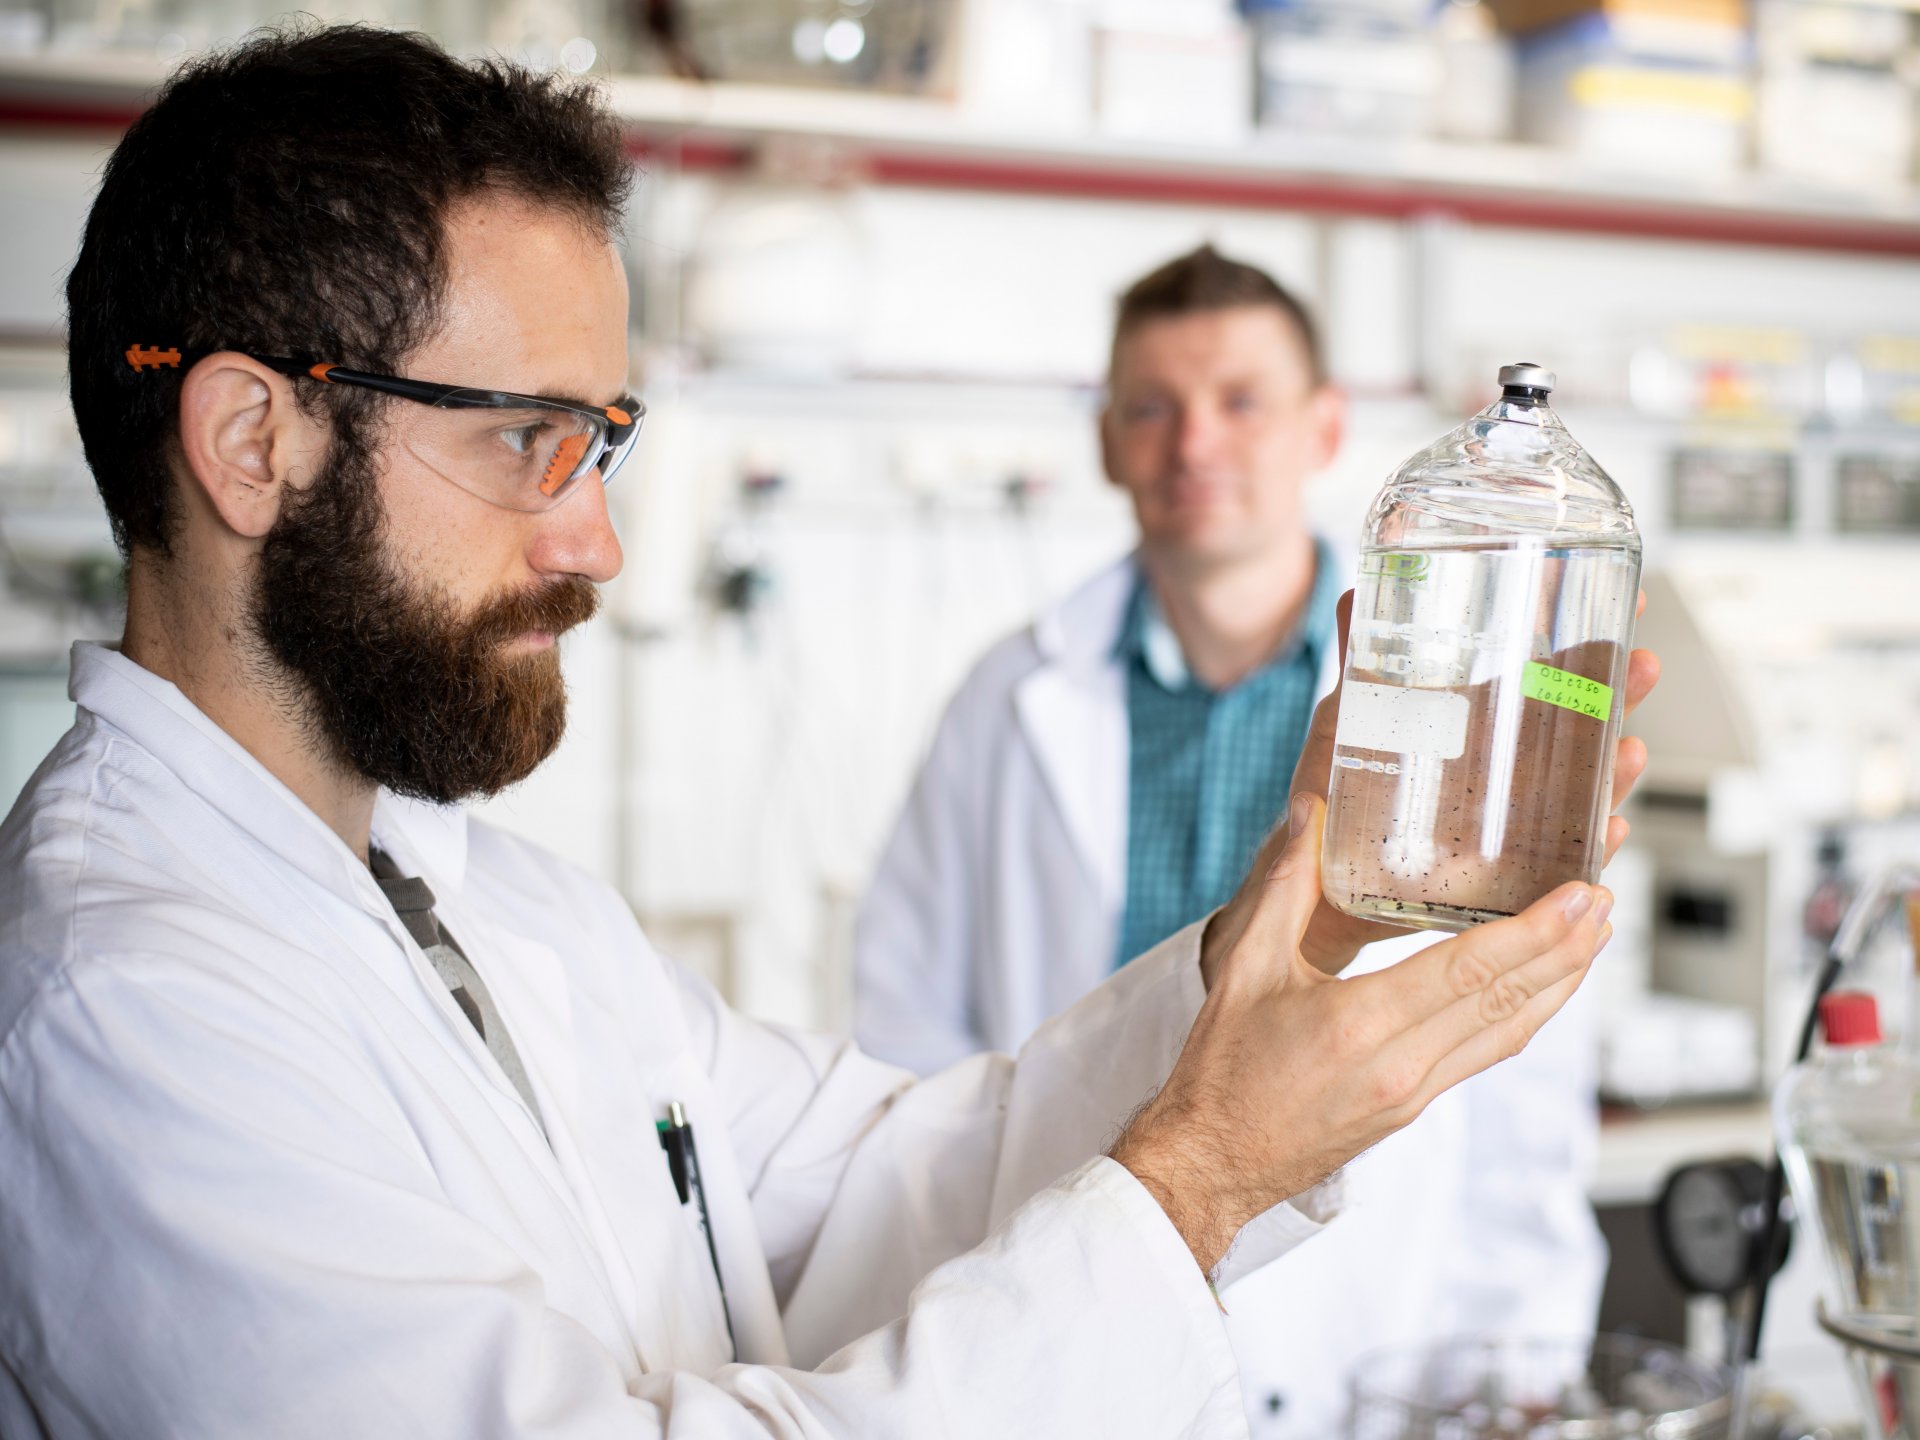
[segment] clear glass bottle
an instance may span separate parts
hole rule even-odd
[[[1822,998],[1820,1009],[1825,1049],[1789,1070],[1774,1094],[1774,1126],[1803,1234],[1820,1236],[1832,1298],[1842,1315],[1896,1316],[1920,1326],[1920,1059],[1908,1048],[1882,1043],[1874,996],[1858,992],[1834,992]]]
[[[1400,466],[1376,498],[1365,525],[1337,735],[1323,863],[1324,892],[1333,904],[1356,917],[1455,931],[1513,913],[1568,880],[1596,881],[1600,872],[1642,552],[1632,509],[1618,487],[1571,436],[1547,403],[1555,377],[1535,364],[1500,369],[1501,397]]]

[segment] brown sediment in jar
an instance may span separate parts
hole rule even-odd
[[[1611,776],[1611,722],[1558,705],[1522,696],[1504,734],[1501,717],[1509,688],[1522,685],[1520,674],[1458,688],[1469,704],[1464,750],[1457,759],[1400,757],[1399,773],[1353,768],[1339,770],[1329,831],[1345,853],[1329,853],[1326,877],[1330,899],[1339,906],[1387,917],[1456,925],[1518,912],[1565,881],[1596,879],[1601,861]],[[1617,689],[1622,682],[1623,646],[1596,639],[1553,653],[1548,664]],[[1392,684],[1388,676],[1355,671],[1350,681]]]

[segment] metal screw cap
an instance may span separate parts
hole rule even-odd
[[[1498,373],[1498,380],[1502,387],[1521,387],[1551,392],[1557,383],[1555,373],[1532,362],[1518,362],[1501,367]]]

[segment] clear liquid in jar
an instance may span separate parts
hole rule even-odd
[[[1613,756],[1622,718],[1626,656],[1639,575],[1638,550],[1620,546],[1554,547],[1524,541],[1419,550],[1370,550],[1362,557],[1331,787],[1323,879],[1328,900],[1351,915],[1415,927],[1453,930],[1512,914],[1569,880],[1595,881],[1603,861]]]

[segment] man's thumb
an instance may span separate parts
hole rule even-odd
[[[1321,896],[1320,862],[1326,803],[1318,796],[1304,790],[1292,796],[1287,819],[1289,834],[1287,845],[1266,876],[1258,904],[1248,927],[1263,952],[1274,946],[1295,954]]]

